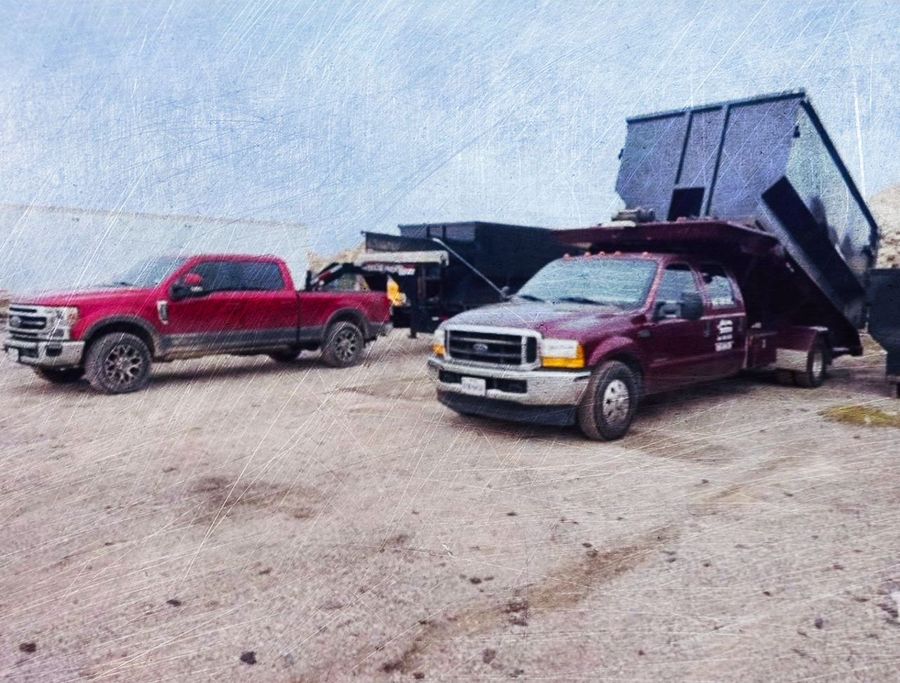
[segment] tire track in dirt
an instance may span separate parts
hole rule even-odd
[[[437,619],[423,619],[418,622],[415,634],[398,655],[379,664],[376,670],[383,674],[404,674],[414,672],[425,656],[445,642],[514,626],[527,626],[530,618],[574,607],[600,586],[610,582],[634,569],[651,557],[653,548],[671,541],[677,536],[670,526],[648,532],[608,551],[592,548],[575,560],[552,571],[537,583],[515,589],[507,599],[484,604],[475,604]],[[366,648],[353,656],[340,670],[358,673],[373,657],[372,649]],[[295,683],[329,679],[337,667],[334,663],[327,668],[314,669],[295,679]],[[385,649],[379,646],[375,652]]]

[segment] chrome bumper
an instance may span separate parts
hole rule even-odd
[[[586,388],[590,375],[590,371],[574,371],[508,370],[500,368],[485,368],[433,357],[428,360],[429,374],[435,383],[438,391],[466,395],[470,395],[463,391],[461,383],[445,382],[440,379],[440,371],[453,373],[467,377],[525,382],[525,392],[511,392],[488,387],[482,398],[508,401],[524,405],[539,406],[574,406],[580,402]]]
[[[6,339],[3,345],[3,350],[15,360],[23,364],[44,367],[75,367],[81,364],[84,347],[84,342],[76,341],[36,341],[16,339]]]

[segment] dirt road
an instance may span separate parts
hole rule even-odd
[[[27,370],[0,361],[0,563],[0,677],[15,680],[459,680],[516,678],[528,680],[896,680],[900,655],[900,429],[889,426],[900,405],[887,397],[879,354],[840,362],[826,387],[811,392],[744,378],[644,404],[629,438],[609,445],[585,441],[575,430],[534,428],[458,417],[436,403],[423,369],[428,340],[409,341],[397,333],[375,345],[364,367],[327,370],[312,355],[287,368],[266,359],[211,359],[160,366],[148,391],[121,397],[99,396],[83,385],[60,388],[41,383]],[[829,420],[823,410],[861,405],[839,414],[852,423]]]

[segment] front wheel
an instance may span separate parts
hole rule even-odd
[[[91,344],[86,356],[85,373],[93,388],[103,393],[114,394],[133,392],[145,387],[149,381],[152,358],[147,344],[137,336],[125,333],[111,333],[101,337]]]
[[[332,325],[326,333],[322,349],[322,357],[325,363],[333,367],[348,367],[358,364],[361,360],[364,348],[364,336],[361,329],[354,323],[347,321],[342,321]]]
[[[47,381],[54,384],[70,384],[79,381],[84,375],[84,368],[67,368],[63,369],[53,368],[34,368],[35,372],[38,376]]]
[[[627,433],[634,416],[638,404],[640,383],[637,373],[625,364],[617,361],[608,361],[594,370],[577,411],[578,424],[582,432],[589,438],[595,440],[612,440],[619,439]]]

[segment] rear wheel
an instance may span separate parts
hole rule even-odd
[[[280,363],[290,363],[296,361],[301,353],[301,349],[292,348],[267,354],[271,359]]]
[[[826,374],[828,362],[828,354],[825,344],[819,339],[809,351],[805,371],[794,372],[794,378],[798,386],[806,388],[816,388],[821,386],[824,382]]]
[[[54,384],[68,384],[76,382],[82,378],[84,374],[84,368],[67,368],[63,369],[53,368],[35,368],[35,373],[43,379]]]
[[[332,325],[326,333],[322,349],[322,359],[329,365],[333,367],[347,367],[359,364],[364,350],[364,336],[360,328],[354,323],[347,321],[341,321]]]
[[[577,411],[578,424],[582,432],[588,437],[595,440],[614,440],[622,437],[627,433],[637,407],[640,383],[638,375],[625,364],[617,361],[610,361],[598,367],[593,373]]]
[[[149,381],[152,358],[147,344],[137,336],[125,333],[111,333],[101,337],[92,344],[88,350],[85,365],[85,373],[93,388],[104,393],[115,394],[132,392],[144,388]]]

